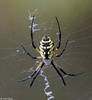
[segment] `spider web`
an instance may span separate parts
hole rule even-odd
[[[81,1],[71,0],[71,2],[67,0],[57,1],[44,1],[40,0],[36,1],[30,0],[22,1],[20,0],[16,1],[6,0],[2,0],[4,1],[0,1],[0,10],[1,14],[0,19],[0,53],[0,100],[5,100],[3,99],[10,100],[39,100],[37,99],[44,100],[62,100],[60,99],[67,100],[92,100],[92,67],[91,69],[92,63],[92,12],[91,5],[92,1],[91,0],[87,0]],[[84,74],[74,77],[67,76],[62,74],[64,78],[66,83],[66,87],[63,87],[61,78],[59,76],[53,67],[54,66],[44,66],[31,88],[29,87],[32,80],[32,78],[27,81],[23,82],[13,82],[11,79],[13,78],[18,80],[27,77],[32,74],[32,73],[42,60],[35,60],[30,58],[24,51],[21,46],[21,44],[23,44],[28,52],[33,55],[35,56],[39,56],[39,53],[38,53],[33,49],[30,38],[30,25],[32,18],[33,15],[35,15],[33,34],[34,34],[34,41],[36,46],[39,47],[39,43],[43,36],[46,34],[50,37],[51,37],[54,42],[56,47],[58,43],[58,30],[57,23],[55,17],[56,15],[58,19],[60,24],[62,33],[62,37],[61,46],[59,50],[56,54],[59,54],[63,49],[67,40],[69,40],[66,50],[60,58],[54,58],[54,60],[65,72],[75,74],[83,71],[87,71]]]

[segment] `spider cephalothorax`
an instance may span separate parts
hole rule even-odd
[[[32,58],[35,59],[42,59],[42,62],[40,62],[39,66],[36,68],[32,75],[31,75],[24,79],[20,80],[16,80],[12,79],[15,81],[22,82],[27,80],[34,76],[34,77],[30,85],[31,87],[33,83],[36,78],[41,70],[44,64],[48,65],[52,64],[52,65],[56,71],[60,76],[63,82],[64,86],[66,85],[66,84],[63,77],[60,72],[60,71],[64,74],[70,76],[76,76],[82,74],[83,73],[85,72],[83,72],[76,74],[69,74],[64,71],[53,61],[53,57],[60,57],[62,55],[66,48],[68,41],[67,39],[67,41],[64,48],[61,53],[54,56],[54,53],[60,48],[61,42],[61,31],[58,19],[57,18],[56,16],[56,20],[58,25],[59,31],[59,42],[56,49],[55,50],[54,43],[49,36],[45,35],[40,42],[40,44],[39,49],[37,49],[34,43],[33,38],[33,30],[32,32],[33,27],[34,15],[32,21],[31,26],[31,37],[32,45],[35,50],[40,53],[41,57],[35,57],[33,56],[29,53],[27,51],[24,47],[25,46],[21,45],[26,53]]]

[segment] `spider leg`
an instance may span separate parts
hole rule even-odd
[[[80,73],[75,74],[71,74],[67,73],[64,71],[59,67],[58,67],[60,70],[62,72],[66,75],[71,76],[75,76],[80,75],[86,72],[87,71],[84,71]]]
[[[32,75],[28,76],[28,77],[21,80],[10,79],[17,82],[22,82],[27,80],[31,78],[37,71],[35,70]]]
[[[61,31],[59,22],[56,16],[57,25],[58,23],[59,33],[59,43],[57,47],[57,49],[59,49],[61,44]]]
[[[58,25],[59,33],[59,42],[57,47],[54,51],[54,52],[58,51],[59,47],[60,49],[61,41],[61,31],[59,22],[57,18],[57,17],[56,15],[56,20]]]
[[[75,76],[85,73],[83,72],[87,72],[86,71],[79,73],[75,74],[71,74],[67,73],[60,68],[55,62],[54,64],[62,73],[63,71],[63,74],[70,76]]]
[[[57,68],[55,63],[54,63],[52,59],[51,63],[57,72],[60,76],[63,82],[63,85],[66,86],[66,84],[63,77]]]
[[[55,56],[52,57],[60,57],[66,49],[67,43],[68,45],[68,40],[67,40],[64,48],[61,53]]]
[[[41,59],[43,57],[34,57],[28,52],[27,51],[24,47],[25,46],[21,45],[24,50],[31,58],[36,59]]]
[[[18,82],[22,82],[27,80],[34,76],[39,69],[43,64],[43,62],[40,63],[40,64],[32,74],[33,75],[28,76],[28,77],[21,80],[17,80],[11,79],[14,81]]]
[[[34,17],[35,17],[34,15],[32,20],[31,27],[31,37],[32,45],[35,50],[40,53],[39,48],[38,50],[34,44],[33,35],[33,25]]]
[[[44,62],[41,62],[39,66],[38,70],[32,81],[30,85],[30,88],[32,86],[34,81],[38,75],[42,68],[44,64]]]
[[[38,75],[41,69],[42,68],[40,68],[34,77],[30,85],[30,88],[32,86],[34,81]]]

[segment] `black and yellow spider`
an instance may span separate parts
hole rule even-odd
[[[32,58],[35,59],[42,59],[42,62],[40,62],[39,66],[36,68],[32,75],[28,76],[28,77],[21,80],[16,80],[12,79],[15,81],[22,82],[27,80],[34,76],[34,77],[30,85],[30,87],[31,87],[34,81],[38,75],[42,68],[44,64],[48,65],[52,64],[52,65],[55,69],[56,71],[60,76],[63,82],[64,87],[66,84],[63,77],[59,71],[59,69],[62,73],[63,71],[63,74],[70,76],[76,76],[82,74],[83,73],[85,72],[83,72],[76,74],[69,74],[64,71],[53,61],[53,57],[60,57],[62,55],[66,48],[68,41],[67,39],[67,41],[64,48],[60,54],[54,55],[55,52],[58,51],[59,47],[60,49],[61,41],[61,31],[58,19],[57,18],[56,16],[56,20],[58,25],[59,31],[59,42],[57,47],[55,50],[54,43],[49,36],[45,35],[40,42],[40,44],[39,49],[37,49],[34,43],[33,36],[33,30],[32,32],[33,27],[34,15],[32,21],[31,26],[31,37],[32,45],[35,50],[40,53],[41,56],[39,57],[35,57],[33,56],[28,52],[27,51],[24,47],[25,46],[21,45],[26,53]]]

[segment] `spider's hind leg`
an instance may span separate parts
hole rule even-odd
[[[87,71],[84,71],[80,73],[75,74],[71,74],[67,73],[64,71],[59,67],[58,67],[60,70],[62,72],[66,75],[71,76],[75,76],[80,75],[86,72]]]
[[[87,71],[84,71],[80,73],[75,74],[71,74],[67,73],[60,68],[56,63],[54,63],[57,68],[62,72],[63,72],[63,74],[70,76],[75,76],[80,75],[86,72]]]
[[[10,79],[13,81],[20,82],[21,82],[25,81],[29,79],[34,76],[37,71],[35,70],[32,75],[29,76],[21,80]]]
[[[66,86],[66,84],[63,77],[57,68],[57,67],[53,61],[53,59],[51,63],[55,69],[60,76],[63,82],[63,85]]]
[[[21,80],[10,79],[17,82],[22,82],[27,80],[34,76],[33,80],[30,86],[32,86],[33,83],[35,79],[39,73],[44,64],[44,62],[41,62],[40,65],[35,69],[35,71],[32,73],[32,75],[29,76],[28,77]],[[36,74],[36,75],[35,74]],[[35,76],[34,75],[35,75]]]
[[[44,64],[44,62],[41,62],[39,66],[36,68],[36,72],[37,72],[32,81],[30,85],[30,88],[32,86],[34,81],[38,75],[42,68]]]

